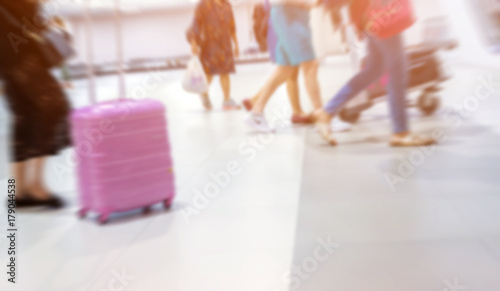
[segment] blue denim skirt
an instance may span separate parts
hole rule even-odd
[[[280,4],[271,6],[270,19],[272,30],[276,37],[276,41],[270,44],[271,55],[276,63],[283,66],[296,66],[302,63],[316,59],[312,42],[312,34],[309,23],[310,21],[309,10],[297,6],[284,4]]]

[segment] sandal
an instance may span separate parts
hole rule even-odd
[[[404,137],[397,137],[393,136],[391,139],[390,144],[393,147],[411,147],[428,146],[433,145],[437,143],[435,139],[429,138],[425,138],[415,135],[410,134]]]
[[[234,100],[230,99],[231,100],[224,101],[223,105],[223,109],[224,111],[235,110],[240,110],[241,108],[241,106],[237,104]]]
[[[34,196],[29,193],[24,193],[26,194],[20,197],[16,197],[15,201],[16,205],[17,208],[21,208],[36,207],[45,206],[51,208],[56,209],[60,208],[64,206],[64,201],[60,198],[52,194],[49,194],[49,197],[45,199],[41,199],[33,197]]]
[[[309,115],[305,115],[307,116],[297,114],[293,114],[291,118],[291,122],[294,124],[309,124],[313,122],[311,116]]]
[[[330,145],[335,146],[337,145],[337,141],[333,138],[332,133],[332,131],[329,123],[319,122],[317,122],[316,125],[316,129],[325,141],[327,141]]]

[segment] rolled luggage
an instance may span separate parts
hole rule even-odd
[[[118,43],[118,67],[120,82],[120,100],[96,104],[94,78],[92,64],[90,15],[88,1],[86,5],[89,91],[93,105],[73,111],[71,118],[73,140],[79,161],[77,170],[79,183],[81,209],[79,214],[82,218],[90,211],[98,213],[100,223],[106,223],[110,213],[146,207],[162,202],[166,207],[170,207],[175,195],[174,174],[165,108],[161,102],[151,99],[131,100],[125,98],[125,80],[122,67],[123,61],[121,51],[121,34],[119,14],[119,2],[116,0],[117,37]]]

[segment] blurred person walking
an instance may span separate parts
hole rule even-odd
[[[408,125],[408,118],[406,113],[407,79],[408,73],[402,33],[414,21],[409,0],[400,1],[397,14],[387,15],[394,13],[391,5],[396,5],[393,0],[324,0],[325,6],[332,11],[336,11],[349,4],[349,12],[352,24],[356,27],[359,38],[366,38],[368,45],[368,54],[365,68],[352,78],[324,107],[318,114],[317,130],[326,141],[332,145],[338,144],[332,135],[332,131],[330,127],[330,121],[348,101],[352,99],[382,76],[386,71],[389,75],[388,96],[393,127],[393,134],[390,142],[391,146],[424,146],[434,144],[434,139],[424,138],[411,134]],[[380,36],[384,32],[389,32],[388,35]]]
[[[0,1],[0,11],[2,15],[0,19],[0,75],[4,82],[7,103],[12,114],[12,123],[13,127],[11,143],[12,163],[12,170],[16,180],[16,201],[17,207],[35,206],[47,206],[55,208],[60,208],[63,204],[61,199],[51,194],[44,183],[44,169],[46,158],[51,155],[55,155],[70,144],[67,118],[70,111],[70,107],[59,84],[52,75],[39,49],[39,33],[47,28],[48,21],[41,21],[40,8],[37,0]],[[17,23],[25,23],[22,27]]]
[[[239,48],[234,17],[231,4],[226,0],[201,0],[196,8],[194,19],[192,25],[188,31],[187,36],[192,48],[192,53],[199,56],[210,85],[214,75],[220,75],[220,84],[224,95],[223,110],[237,110],[241,108],[230,96],[231,87],[229,74],[235,73],[234,56],[239,57]],[[212,106],[208,92],[201,95],[203,105],[206,110],[211,110]]]
[[[286,87],[289,99],[292,109],[292,113],[291,122],[294,124],[304,124],[313,123],[314,119],[313,113],[306,114],[302,108],[300,101],[300,99],[298,79],[301,66],[297,66],[293,68],[293,72],[286,81]],[[276,57],[277,53],[276,49],[278,44],[278,36],[273,27],[270,17],[267,19],[267,47],[269,51],[271,60],[275,63],[277,62]],[[329,25],[331,25],[335,33],[341,34],[340,42],[345,43],[345,38],[343,28],[342,18],[339,12],[333,12],[326,15],[318,15],[321,17],[328,16]],[[319,62],[328,55],[327,47],[321,47],[317,44],[314,44],[315,54],[317,62],[316,66],[319,66]],[[256,104],[264,89],[262,89],[251,98],[243,100],[243,104],[248,111],[252,110],[254,104]],[[265,0],[263,5],[268,14],[271,7],[269,0]],[[318,25],[325,25],[324,21],[320,18]],[[321,30],[320,34],[327,30],[322,27],[316,27]],[[325,45],[322,42],[321,45]]]
[[[247,108],[251,108],[251,112],[245,120],[248,125],[259,131],[266,132],[275,131],[267,122],[263,113],[266,105],[272,95],[279,86],[286,82],[289,95],[295,117],[305,122],[309,121],[309,117],[302,112],[298,98],[298,85],[297,81],[299,69],[303,70],[307,90],[315,111],[320,110],[322,105],[317,75],[319,63],[317,62],[312,43],[312,34],[309,24],[309,11],[314,6],[314,2],[307,0],[271,0],[270,19],[271,26],[277,37],[277,44],[269,48],[275,50],[270,53],[275,56],[276,68],[268,80],[256,96],[250,100],[246,100],[245,104]]]
[[[276,63],[276,48],[278,44],[278,37],[273,27],[271,20],[269,16],[271,7],[269,0],[265,0],[263,4],[257,4],[255,10],[259,9],[264,11],[265,16],[260,19],[254,19],[254,21],[262,21],[266,23],[253,24],[259,29],[255,29],[257,38],[263,38],[264,46],[267,51],[269,51],[270,57],[273,63]],[[300,67],[295,67],[293,71],[286,83],[287,92],[292,109],[292,113],[291,122],[295,124],[306,124],[312,122],[311,116],[305,113],[302,108],[300,101],[299,87],[298,80]],[[248,99],[243,100],[243,104],[247,111],[251,111],[253,107],[257,102],[263,90],[262,89],[252,97]],[[257,34],[263,32],[267,34],[258,36]]]
[[[309,124],[313,122],[312,114],[308,114],[304,112],[300,101],[299,76],[300,71],[300,67],[295,67],[289,77],[286,81],[286,87],[287,93],[292,110],[292,115],[290,119],[293,124]],[[260,97],[264,91],[263,87],[259,92],[252,97],[243,101],[243,104],[247,111],[252,111],[254,104],[258,104],[257,103]]]

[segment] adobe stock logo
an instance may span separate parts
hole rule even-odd
[[[474,93],[466,97],[462,102],[454,104],[452,109],[448,109],[443,112],[444,125],[434,128],[431,133],[431,137],[439,143],[446,141],[450,136],[452,131],[462,127],[473,115],[480,107],[483,102],[493,97],[497,97],[500,83],[494,75],[489,75],[488,77],[482,76],[477,77],[478,82],[474,88]],[[396,169],[397,171],[388,171],[384,172],[384,177],[390,188],[394,193],[397,185],[406,182],[417,170],[420,167],[436,152],[436,146],[429,147],[421,147],[413,149],[406,155],[399,155]]]
[[[126,274],[126,270],[123,267],[120,274],[117,270],[112,270],[111,272],[113,276],[114,277],[109,280],[107,287],[107,289],[102,289],[99,291],[124,291],[129,285],[131,281],[135,279],[135,277]]]
[[[458,278],[456,276],[453,281],[452,281],[448,279],[444,280],[445,288],[441,291],[464,291],[468,289],[467,286],[459,284]]]
[[[389,26],[395,15],[402,13],[404,7],[401,0],[399,1],[394,1],[390,3],[382,10],[377,12],[372,11],[368,14],[370,14],[370,21],[366,25],[366,32],[370,35],[374,36],[379,35],[380,31],[385,27]],[[387,0],[378,0],[383,2]]]
[[[30,40],[35,39],[40,40],[38,35],[43,28],[47,26],[52,18],[52,15],[58,15],[62,4],[60,0],[53,0],[51,1],[44,1],[43,5],[43,9],[42,9],[30,19],[24,17],[21,19],[14,19],[20,22],[22,35],[19,35],[13,32],[9,32],[6,37],[10,44],[15,54],[18,54],[20,50],[20,46],[29,43]]]
[[[291,271],[287,271],[282,278],[282,283],[286,286],[280,289],[276,289],[273,291],[281,291],[290,290],[294,291],[299,289],[303,282],[307,280],[317,271],[321,264],[329,260],[334,253],[336,249],[340,248],[340,244],[333,242],[331,236],[327,236],[326,239],[322,238],[316,238],[317,244],[314,250],[312,256],[307,257],[303,259],[300,265],[292,265]]]

